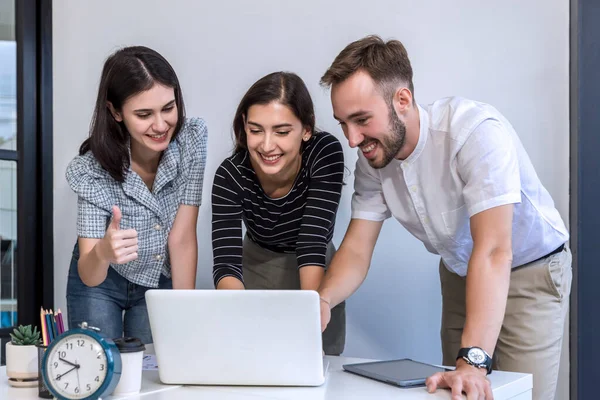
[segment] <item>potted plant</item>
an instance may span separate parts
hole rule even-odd
[[[10,334],[11,340],[6,345],[6,371],[10,381],[21,381],[36,380],[38,377],[38,350],[36,346],[40,343],[40,333],[37,328],[30,325],[25,326],[21,325]]]

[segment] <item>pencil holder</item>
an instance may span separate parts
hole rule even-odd
[[[42,368],[41,368],[44,356],[47,346],[41,345],[37,345],[38,353],[38,397],[48,399],[52,399],[53,397],[49,390],[46,386],[44,381],[42,372]]]

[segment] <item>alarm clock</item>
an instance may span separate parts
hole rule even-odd
[[[79,329],[70,329],[52,341],[44,355],[41,368],[44,383],[54,397],[60,400],[81,399],[93,400],[110,395],[118,384],[121,375],[122,365],[120,353],[114,342],[98,333],[99,329],[89,326],[84,321]]]

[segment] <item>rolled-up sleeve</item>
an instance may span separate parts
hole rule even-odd
[[[384,198],[382,184],[378,172],[368,165],[368,162],[359,150],[359,154],[355,169],[354,192],[351,205],[352,209],[352,219],[361,219],[375,221],[382,221],[390,217],[391,213]]]

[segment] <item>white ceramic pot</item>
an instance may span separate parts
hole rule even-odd
[[[8,378],[19,379],[29,379],[38,378],[38,348],[34,345],[22,346],[14,345],[9,341],[6,345],[6,370]]]

